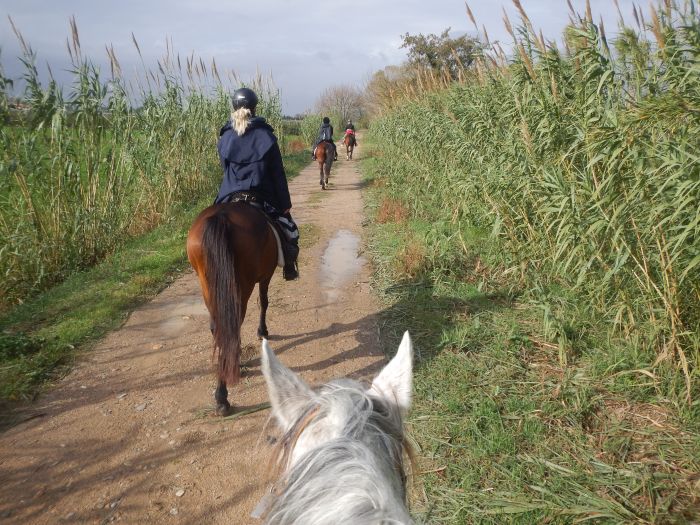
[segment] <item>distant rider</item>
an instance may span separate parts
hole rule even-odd
[[[249,88],[240,88],[233,93],[232,98],[233,110],[230,121],[221,129],[218,144],[218,151],[224,175],[215,204],[230,202],[249,202],[260,207],[269,216],[278,223],[283,234],[281,238],[285,262],[282,274],[287,281],[298,278],[297,259],[299,250],[298,245],[299,231],[290,214],[292,206],[287,181],[277,140],[272,127],[262,117],[254,116],[259,97]]]
[[[346,130],[345,133],[347,136],[348,134],[352,135],[353,141],[353,146],[357,146],[358,144],[355,128],[351,120],[348,120],[345,127]]]
[[[337,160],[337,149],[333,139],[333,127],[330,123],[330,119],[327,117],[323,117],[323,122],[319,130],[318,137],[314,143],[312,157],[316,161],[316,149],[321,142],[326,142],[332,145],[334,154],[334,160]]]

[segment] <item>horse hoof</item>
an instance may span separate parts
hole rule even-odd
[[[228,402],[226,403],[218,403],[216,409],[216,413],[218,416],[225,417],[231,414],[231,406]]]

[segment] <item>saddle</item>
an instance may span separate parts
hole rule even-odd
[[[229,194],[221,203],[246,203],[254,207],[260,211],[265,218],[268,224],[271,229],[276,240],[278,250],[278,266],[283,268],[285,263],[283,239],[285,234],[282,230],[282,226],[266,212],[263,204],[264,202],[256,192],[240,191]]]

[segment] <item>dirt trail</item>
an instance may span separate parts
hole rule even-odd
[[[208,317],[193,273],[182,277],[150,303],[134,312],[122,329],[111,334],[33,408],[39,416],[0,434],[0,523],[203,523],[240,524],[260,522],[249,517],[268,485],[266,470],[274,427],[264,427],[270,411],[264,410],[237,419],[223,420],[212,415],[214,383],[210,363],[212,341],[208,328]],[[313,224],[318,241],[303,249],[300,261],[301,279],[287,284],[277,271],[271,286],[268,320],[272,346],[283,361],[313,384],[341,376],[370,377],[384,361],[377,344],[377,307],[369,291],[369,268],[358,255],[363,209],[360,178],[355,161],[346,162],[343,154],[333,168],[330,190],[320,191],[316,165],[308,167],[290,185],[298,224]],[[259,344],[255,335],[258,313],[256,291],[242,333],[248,359],[244,380],[230,391],[229,398],[239,411],[268,400],[258,361]]]

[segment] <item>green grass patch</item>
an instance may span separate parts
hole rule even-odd
[[[295,177],[305,168],[310,164],[310,157],[309,152],[305,151],[301,152],[288,154],[283,157],[283,161],[288,181]]]
[[[544,309],[507,265],[499,265],[499,245],[490,231],[461,222],[456,226],[413,213],[397,222],[375,220],[389,197],[397,197],[386,180],[393,174],[391,165],[378,156],[360,162],[368,184],[369,249],[375,265],[374,286],[386,304],[381,314],[383,348],[392,355],[404,329],[414,338],[416,356],[414,405],[408,423],[418,451],[417,484],[412,507],[418,521],[433,523],[570,523],[584,520],[599,523],[688,523],[700,520],[700,401],[685,402],[682,385],[672,385],[670,378],[679,376],[674,369],[652,368],[656,354],[649,346],[610,336],[608,327],[581,305],[566,304],[566,315],[549,301]]]

